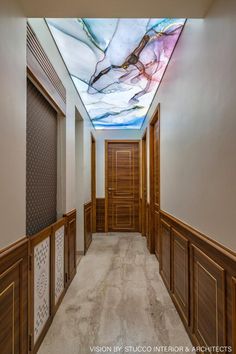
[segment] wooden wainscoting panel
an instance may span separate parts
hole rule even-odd
[[[212,239],[174,217],[163,211],[160,211],[161,219],[170,226],[172,237],[172,253],[171,257],[172,271],[172,291],[170,294],[175,305],[180,314],[184,324],[194,345],[216,345],[224,343],[228,346],[235,345],[236,330],[235,311],[236,305],[235,284],[236,274],[236,255],[234,251],[226,248]],[[189,327],[187,324],[179,305],[176,300],[176,284],[183,290],[182,285],[183,279],[180,279],[178,273],[185,267],[186,261],[184,254],[187,252],[187,242],[189,245],[190,252],[189,273],[189,288],[188,290],[190,299],[189,304]],[[176,243],[173,243],[177,236],[184,248],[182,258],[180,248],[176,249]],[[177,251],[178,255],[176,260]]]
[[[96,201],[96,231],[99,232],[105,232],[105,198],[97,198]]]
[[[232,338],[233,352],[235,352],[236,354],[236,277],[233,277],[232,280]]]
[[[193,310],[192,317],[193,334],[196,338],[198,343],[202,346],[208,347],[213,346],[224,346],[226,343],[226,332],[225,309],[225,273],[223,268],[221,267],[198,248],[192,245],[191,250],[192,258],[191,262],[192,272],[192,308]]]
[[[67,254],[66,258],[68,259],[68,265],[66,271],[67,275],[66,278],[67,286],[70,284],[76,273],[76,211],[75,209],[63,215],[66,219],[66,232],[67,244],[66,246]]]
[[[170,225],[166,222],[162,220],[161,219],[160,226],[161,230],[160,245],[160,273],[169,291],[171,288],[171,229]]]
[[[84,205],[84,243],[85,253],[86,253],[92,241],[92,204],[93,203],[89,202]]]
[[[0,350],[1,354],[13,354],[15,353],[28,354],[28,239],[24,238],[0,253]]]
[[[172,228],[172,285],[173,299],[182,316],[184,321],[185,321],[186,325],[189,325],[189,243],[188,239],[176,230]]]

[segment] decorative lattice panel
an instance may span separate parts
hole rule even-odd
[[[48,237],[34,247],[34,343],[36,342],[46,323],[50,315],[50,238]]]
[[[32,83],[28,79],[27,84],[27,138],[26,161],[26,235],[33,235],[55,222],[57,215],[57,127],[57,113]]]
[[[55,233],[55,303],[56,305],[64,289],[64,225],[58,229]]]

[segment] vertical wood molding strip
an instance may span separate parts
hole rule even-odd
[[[84,245],[85,253],[86,253],[92,241],[92,203],[91,201],[85,204],[84,205]]]

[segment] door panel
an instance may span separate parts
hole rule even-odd
[[[108,212],[108,231],[139,231],[139,142],[108,142],[107,149],[107,180]]]

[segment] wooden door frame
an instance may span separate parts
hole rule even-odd
[[[142,137],[141,143],[142,147],[142,161],[141,159],[142,167],[142,188],[141,186],[142,192],[141,219],[141,230],[142,236],[146,236],[147,230],[146,213],[147,201],[147,129],[146,129]],[[144,199],[145,194],[146,196]]]
[[[158,143],[159,159],[158,157],[159,165],[159,205],[160,203],[160,105],[159,103],[152,119],[149,124],[149,192],[150,212],[150,216],[149,220],[150,226],[149,224],[150,230],[150,245],[149,247],[150,253],[155,253],[155,245],[154,224],[154,128],[155,124],[159,119],[159,136]],[[160,209],[160,204],[159,207]]]
[[[91,194],[92,214],[92,232],[95,233],[96,231],[96,140],[93,134],[91,132]]]
[[[140,140],[105,140],[105,231],[107,234],[108,230],[108,146],[109,144],[122,143],[138,143],[139,145],[139,154],[140,152]],[[140,186],[139,188],[139,200],[140,198]],[[139,216],[140,218],[140,215]]]

